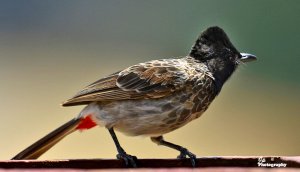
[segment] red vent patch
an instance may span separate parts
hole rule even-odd
[[[92,119],[91,115],[89,115],[84,118],[82,118],[79,124],[76,128],[77,129],[82,130],[89,129],[97,125]]]

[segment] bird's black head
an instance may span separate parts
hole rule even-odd
[[[233,46],[225,32],[221,28],[214,26],[216,27],[211,27],[202,32],[202,33],[197,40],[194,46],[193,46],[189,55],[199,61],[206,64],[208,68],[213,74],[216,80],[220,85],[221,88],[225,81],[229,78],[236,68],[241,62],[246,62],[251,61],[257,59],[254,55],[243,53],[241,53]]]

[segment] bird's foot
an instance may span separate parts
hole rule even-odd
[[[197,160],[196,155],[195,155],[189,151],[189,150],[185,148],[181,148],[180,151],[180,155],[176,157],[178,158],[181,159],[184,159],[189,158],[193,167],[196,167],[196,162]]]
[[[130,155],[125,152],[123,152],[116,155],[117,159],[122,160],[124,160],[127,167],[131,167],[136,168],[137,166],[137,162],[136,164],[137,158],[138,157]]]

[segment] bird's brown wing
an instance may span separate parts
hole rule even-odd
[[[183,87],[188,78],[188,75],[184,67],[184,65],[180,64],[179,59],[169,59],[167,60],[156,60],[145,63],[141,63],[137,65],[132,66],[120,72],[115,73],[107,77],[101,79],[93,83],[82,90],[72,98],[63,103],[63,106],[70,106],[74,105],[85,104],[96,101],[115,101],[122,100],[139,99],[158,98],[163,97],[169,95],[173,92]]]

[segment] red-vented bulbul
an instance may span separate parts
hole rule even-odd
[[[193,166],[195,166],[196,156],[185,148],[175,144],[165,141],[162,135],[181,127],[202,115],[214,99],[220,92],[223,85],[241,63],[251,61],[257,58],[253,55],[239,52],[232,44],[223,30],[218,27],[211,27],[202,32],[188,55],[182,58],[175,58],[155,60],[137,64],[103,78],[91,84],[82,90],[72,98],[63,103],[63,106],[86,105],[79,115],[60,127],[39,140],[15,156],[13,160],[28,159],[35,159],[44,153],[67,135],[77,130],[89,129],[97,125],[106,127],[111,135],[118,151],[117,158],[125,161],[126,165],[136,167],[136,157],[126,153],[120,145],[113,129],[115,129],[128,135],[135,136],[149,136],[153,142],[178,150],[180,154],[177,158],[190,158]]]

